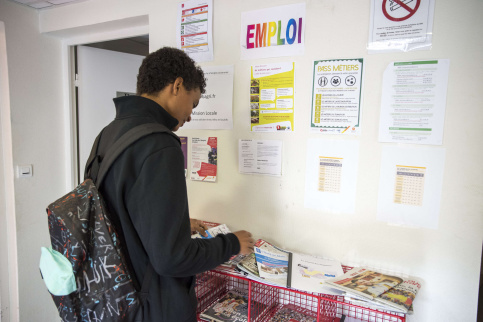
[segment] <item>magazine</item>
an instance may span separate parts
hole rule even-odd
[[[237,267],[244,272],[251,278],[268,284],[298,289],[303,291],[321,293],[333,295],[343,295],[342,291],[335,289],[324,283],[324,281],[343,274],[342,266],[339,261],[321,258],[316,256],[293,253],[279,248],[271,244],[264,240],[259,239],[255,245],[255,256],[245,258],[244,262],[240,262]]]
[[[200,314],[200,318],[206,320],[219,322],[223,321],[242,322],[248,321],[248,290],[244,290],[236,288],[235,287]],[[257,321],[259,317],[263,314],[267,307],[266,305],[252,300],[251,303],[251,314],[250,321]]]
[[[289,264],[291,253],[281,249],[263,240],[258,240],[254,247],[254,251],[258,268],[259,276],[265,280],[279,286],[289,287],[288,277],[289,275]]]
[[[288,304],[283,306],[278,310],[277,310],[273,317],[268,321],[272,322],[317,322],[317,313],[309,310],[301,308],[292,304]]]
[[[332,259],[327,259],[311,255],[293,253],[291,259],[291,264],[290,287],[304,291],[320,293],[339,296],[344,294],[344,292],[330,287],[325,283],[328,279],[343,275],[344,274],[340,262]]]
[[[354,268],[343,275],[339,277],[332,278],[326,281],[329,286],[341,290],[357,297],[372,300],[390,289],[403,282],[401,277],[381,273],[366,267],[361,267],[359,268]]]
[[[256,260],[255,253],[252,253],[248,255],[237,264],[237,267],[241,270],[249,274],[256,275],[254,276],[260,277]]]
[[[407,313],[411,314],[413,312],[412,308],[412,304],[417,294],[421,287],[422,282],[419,278],[411,277],[406,279],[400,284],[377,297],[374,301],[402,313]]]

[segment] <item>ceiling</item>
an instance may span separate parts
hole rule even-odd
[[[62,5],[84,1],[86,0],[11,0],[13,1],[36,9],[41,9],[50,7],[54,7]]]

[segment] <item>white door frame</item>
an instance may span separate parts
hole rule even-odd
[[[19,301],[18,278],[18,271],[16,221],[14,185],[14,176],[13,155],[10,104],[7,57],[5,27],[4,22],[0,21],[0,103],[1,123],[0,130],[2,131],[1,136],[1,146],[3,154],[3,168],[0,168],[4,175],[5,205],[5,216],[0,216],[0,220],[6,222],[7,240],[7,244],[0,246],[6,248],[8,267],[8,283],[1,283],[2,290],[1,294],[5,294],[4,288],[8,288],[8,299],[2,298],[7,304],[5,315],[8,319],[7,322],[15,322],[19,321]]]
[[[107,31],[103,31],[109,23],[101,24],[95,26],[91,26],[88,31],[80,35],[76,31],[76,36],[64,38],[62,44],[63,83],[64,110],[65,138],[65,149],[67,158],[66,163],[66,191],[70,191],[78,184],[76,175],[77,163],[77,152],[76,121],[74,111],[75,106],[74,83],[74,76],[72,48],[74,46],[97,42],[127,38],[149,34],[149,24],[139,26],[138,22],[134,21],[135,26],[129,28],[129,22],[125,20],[125,28]],[[92,29],[97,28],[97,32]]]

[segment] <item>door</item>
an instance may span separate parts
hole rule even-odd
[[[145,56],[122,53],[114,51],[88,47],[86,46],[77,46],[78,94],[77,118],[78,136],[78,153],[79,157],[78,168],[78,173],[79,183],[83,180],[84,169],[94,141],[96,137],[102,129],[114,119],[115,115],[115,108],[112,99],[120,95],[135,94],[138,70]]]

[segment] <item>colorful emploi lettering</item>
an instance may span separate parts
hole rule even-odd
[[[246,36],[246,48],[248,49],[264,47],[287,45],[291,45],[295,43],[302,44],[302,39],[303,17],[296,18],[298,19],[292,18],[283,23],[281,19],[277,22],[273,21],[247,25]]]

